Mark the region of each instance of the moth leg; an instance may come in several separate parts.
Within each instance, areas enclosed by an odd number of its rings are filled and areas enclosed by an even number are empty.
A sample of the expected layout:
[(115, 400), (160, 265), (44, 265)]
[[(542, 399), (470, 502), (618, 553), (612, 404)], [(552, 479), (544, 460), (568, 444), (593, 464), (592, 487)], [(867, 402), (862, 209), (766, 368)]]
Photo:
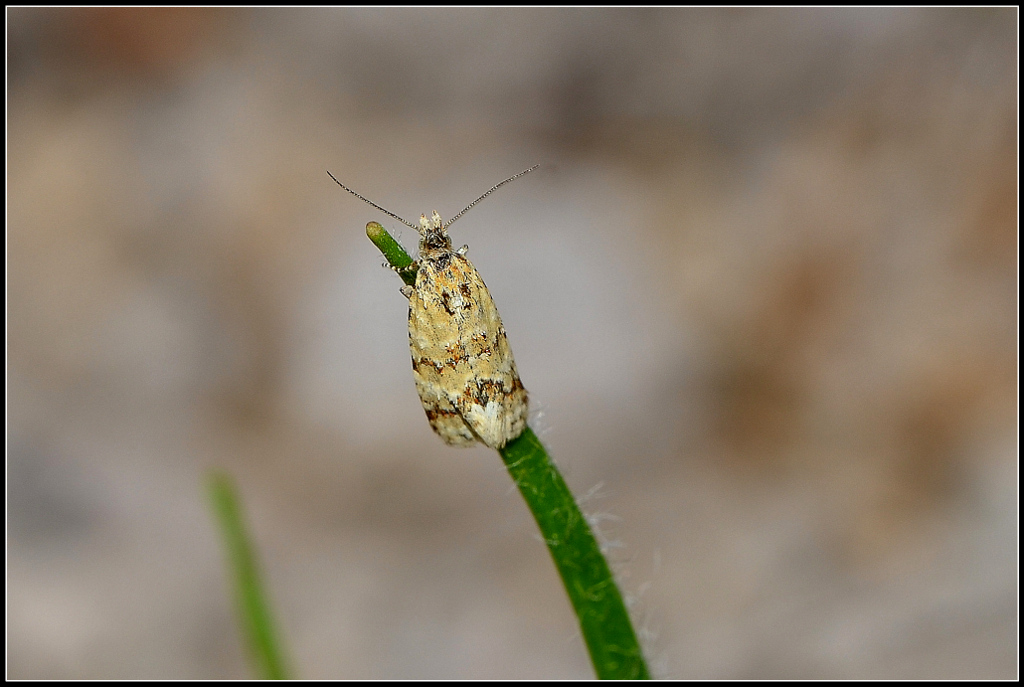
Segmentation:
[(382, 266), (393, 271), (401, 276), (408, 273), (415, 273), (419, 268), (419, 263), (414, 261), (409, 265), (403, 268), (398, 267), (387, 263), (382, 263)]
[(469, 247), (468, 244), (464, 245), (456, 251), (457, 254), (463, 257), (467, 255)]
[(411, 297), (414, 292), (414, 287), (407, 285), (403, 285), (400, 289), (400, 293), (408, 299), (411, 299)]

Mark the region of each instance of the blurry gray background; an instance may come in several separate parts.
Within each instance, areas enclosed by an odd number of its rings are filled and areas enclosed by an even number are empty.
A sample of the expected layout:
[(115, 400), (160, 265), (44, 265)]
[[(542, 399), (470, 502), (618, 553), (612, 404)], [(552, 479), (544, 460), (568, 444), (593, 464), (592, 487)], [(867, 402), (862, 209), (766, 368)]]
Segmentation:
[(297, 675), (312, 678), (585, 678), (593, 675), (560, 582), (530, 517), (494, 451), (448, 449), (429, 429), (412, 382), (401, 284), (363, 234), (367, 220), (403, 227), (337, 188), (325, 171), (408, 220), (435, 209), (448, 218), (493, 184), (538, 162), (543, 168), (496, 193), (453, 226), (498, 302), (540, 433), (605, 539), (657, 676), (692, 678), (1011, 678), (1016, 675), (1017, 589), (1017, 9), (957, 10), (408, 10), (8, 9), (8, 673), (15, 678), (240, 678), (248, 674), (202, 481), (212, 466), (237, 478)]

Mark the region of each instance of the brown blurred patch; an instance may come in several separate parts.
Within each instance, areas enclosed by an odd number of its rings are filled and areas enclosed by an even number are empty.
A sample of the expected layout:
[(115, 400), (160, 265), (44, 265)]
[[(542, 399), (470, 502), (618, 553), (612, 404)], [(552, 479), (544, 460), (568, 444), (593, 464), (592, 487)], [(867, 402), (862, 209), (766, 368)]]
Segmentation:
[(760, 285), (763, 291), (757, 298), (761, 305), (751, 320), (738, 322), (722, 336), (721, 366), (710, 380), (711, 402), (717, 410), (717, 421), (714, 430), (718, 442), (729, 449), (728, 454), (745, 465), (777, 465), (777, 461), (800, 435), (812, 378), (812, 351), (826, 333), (836, 325), (843, 302), (841, 294), (850, 288), (848, 281), (855, 265), (853, 253), (827, 249), (808, 249), (780, 267)]
[(197, 8), (83, 8), (72, 10), (66, 22), (71, 44), (82, 56), (112, 68), (132, 70), (161, 70), (189, 57), (219, 14), (217, 10)]
[(189, 8), (102, 7), (98, 8), (54, 8), (22, 9), (22, 27), (32, 27), (12, 42), (12, 58), (15, 71), (47, 64), (49, 73), (62, 81), (67, 89), (78, 91), (102, 83), (105, 78), (162, 79), (171, 76), (185, 65), (199, 61), (213, 49), (229, 24), (227, 20), (233, 11), (215, 8)]
[(922, 370), (919, 380), (909, 385), (905, 393), (897, 397), (894, 410), (895, 480), (901, 487), (900, 500), (911, 507), (932, 506), (964, 494), (968, 465), (975, 460), (972, 441), (991, 420), (1002, 422), (1005, 418), (985, 418), (994, 401), (1001, 406), (1013, 379), (1007, 373), (1012, 372), (998, 356), (989, 358), (967, 357), (958, 358), (951, 355), (936, 368)]
[(216, 306), (227, 330), (233, 333), (235, 360), (231, 373), (222, 377), (219, 384), (210, 391), (213, 405), (227, 423), (245, 431), (262, 426), (274, 419), (278, 412), (284, 374), (285, 341), (283, 334), (288, 319), (268, 290), (266, 271), (271, 260), (268, 256), (238, 253), (254, 253), (255, 245), (235, 246), (238, 251), (226, 251), (218, 256), (217, 270), (212, 276), (216, 297)]
[[(842, 553), (851, 563), (881, 566), (896, 552), (919, 549), (928, 538), (921, 534), (944, 523), (944, 519), (976, 498), (976, 465), (983, 457), (981, 439), (1011, 419), (998, 410), (1006, 408), (1013, 393), (1007, 382), (1005, 361), (996, 358), (986, 359), (967, 354), (949, 354), (922, 368), (889, 398), (879, 398), (875, 424), (861, 428), (861, 464), (850, 466), (866, 479), (850, 492), (856, 499), (849, 521), (839, 532)], [(918, 552), (927, 558), (935, 553), (927, 548)]]
[(993, 141), (992, 154), (973, 162), (969, 173), (974, 187), (969, 195), (970, 202), (965, 209), (964, 223), (967, 230), (962, 251), (964, 260), (984, 268), (992, 267), (1004, 272), (1014, 272), (1019, 262), (1018, 254), (1019, 238), (1017, 216), (1019, 208), (1018, 149), (1018, 133), (1015, 112), (1004, 111), (998, 137)]

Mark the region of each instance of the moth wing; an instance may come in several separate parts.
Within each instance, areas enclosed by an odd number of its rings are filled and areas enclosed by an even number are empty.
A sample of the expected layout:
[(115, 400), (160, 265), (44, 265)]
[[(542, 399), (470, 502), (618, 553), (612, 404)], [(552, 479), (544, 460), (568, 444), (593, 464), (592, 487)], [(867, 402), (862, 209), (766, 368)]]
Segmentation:
[(421, 398), (428, 420), (433, 430), (443, 439), (446, 444), (457, 447), (468, 447), (477, 443), (477, 439), (455, 405), (449, 399), (439, 399), (435, 402), (429, 404)]
[(479, 331), (471, 332), (466, 343), (466, 349), (473, 363), (474, 375), (467, 380), (459, 395), (459, 407), (463, 418), (482, 443), (491, 448), (498, 449), (520, 435), (525, 428), (528, 412), (527, 392), (521, 382), (500, 316), (489, 292), (478, 273), (470, 264), (467, 279), (470, 296), (477, 304)]
[(490, 378), (482, 379), (467, 386), (460, 403), (462, 417), (484, 444), (491, 448), (499, 449), (522, 433), (526, 426), (528, 411), (528, 399), (526, 391), (519, 378), (513, 362), (509, 359), (510, 367), (504, 370), (496, 370)]
[(489, 292), (478, 272), (465, 257), (453, 253), (443, 266), (426, 262), (421, 266), (410, 302), (409, 331), (415, 381), (421, 401), (433, 429), (450, 446), (468, 446), (479, 441), (492, 448), (500, 448), (524, 431), (528, 409), (526, 392), (519, 378), (499, 315)]

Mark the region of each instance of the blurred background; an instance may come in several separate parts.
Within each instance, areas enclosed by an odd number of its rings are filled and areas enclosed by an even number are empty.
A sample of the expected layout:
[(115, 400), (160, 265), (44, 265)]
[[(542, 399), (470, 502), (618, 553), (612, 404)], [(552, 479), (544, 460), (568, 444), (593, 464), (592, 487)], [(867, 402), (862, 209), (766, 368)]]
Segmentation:
[(412, 384), (401, 283), (363, 233), (367, 220), (379, 220), (414, 248), (412, 232), (337, 188), (325, 171), (407, 220), (434, 209), (449, 218), (493, 184), (538, 162), (541, 169), (496, 193), (453, 226), (498, 303), (540, 434), (605, 540), (657, 676), (681, 678), (1015, 678), (1017, 662), (1017, 9), (800, 10), (446, 9), (109, 9), (8, 9), (8, 589), (9, 678), (242, 678), (249, 675), (203, 482), (209, 468), (224, 468), (238, 481), (296, 673), (307, 678), (590, 678), (592, 670), (560, 582), (529, 514), (494, 451), (449, 449), (431, 432)]

